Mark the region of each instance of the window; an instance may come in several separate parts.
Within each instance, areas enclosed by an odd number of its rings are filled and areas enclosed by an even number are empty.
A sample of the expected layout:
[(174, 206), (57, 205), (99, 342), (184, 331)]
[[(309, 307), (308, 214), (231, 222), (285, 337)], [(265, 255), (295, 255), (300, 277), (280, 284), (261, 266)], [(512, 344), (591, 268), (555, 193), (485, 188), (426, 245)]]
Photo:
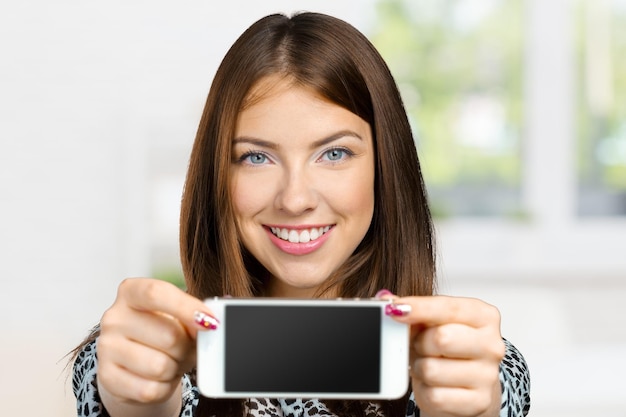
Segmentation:
[(433, 1), (383, 0), (378, 2), (377, 24), (372, 33), (371, 38), (389, 64), (399, 85), (414, 131), (433, 212), (436, 217), (459, 216), (494, 216), (515, 217), (524, 216), (520, 200), (522, 109), (523, 50), (522, 46), (523, 28), (521, 0), (469, 0)]
[(576, 112), (578, 148), (577, 158), (578, 166), (578, 214), (582, 216), (599, 215), (626, 215), (626, 0), (579, 0), (577, 11), (576, 34), (574, 39), (577, 62), (577, 105)]

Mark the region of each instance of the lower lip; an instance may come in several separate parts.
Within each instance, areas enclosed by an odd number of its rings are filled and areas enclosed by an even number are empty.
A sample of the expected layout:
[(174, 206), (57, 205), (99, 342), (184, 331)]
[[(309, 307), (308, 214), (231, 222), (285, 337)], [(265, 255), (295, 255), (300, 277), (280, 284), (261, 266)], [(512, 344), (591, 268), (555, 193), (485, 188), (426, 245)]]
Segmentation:
[(295, 243), (283, 240), (274, 235), (269, 229), (266, 229), (269, 235), (271, 242), (282, 251), (291, 255), (305, 255), (313, 252), (320, 248), (327, 240), (333, 228), (318, 238), (305, 243)]

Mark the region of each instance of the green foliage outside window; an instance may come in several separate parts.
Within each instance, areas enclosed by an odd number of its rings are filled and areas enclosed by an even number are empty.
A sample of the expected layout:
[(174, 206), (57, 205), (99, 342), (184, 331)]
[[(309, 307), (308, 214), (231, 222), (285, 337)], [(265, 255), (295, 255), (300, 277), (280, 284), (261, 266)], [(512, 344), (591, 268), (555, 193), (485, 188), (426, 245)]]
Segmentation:
[(155, 269), (152, 274), (154, 278), (169, 282), (182, 289), (186, 289), (186, 285), (184, 280), (184, 276), (181, 268), (176, 266), (163, 266)]
[[(380, 0), (377, 4), (377, 23), (370, 37), (386, 59), (399, 84), (414, 131), (426, 182), (436, 215), (516, 215), (519, 211), (518, 193), (520, 180), (520, 141), (522, 121), (522, 59), (523, 13), (521, 0)], [(498, 199), (507, 193), (512, 197), (508, 203), (498, 205)], [(486, 202), (487, 206), (468, 205), (472, 195), (476, 201)]]
[(578, 74), (577, 127), (579, 144), (578, 161), (582, 186), (613, 191), (626, 191), (626, 0), (580, 0), (577, 4), (577, 13), (575, 45)]

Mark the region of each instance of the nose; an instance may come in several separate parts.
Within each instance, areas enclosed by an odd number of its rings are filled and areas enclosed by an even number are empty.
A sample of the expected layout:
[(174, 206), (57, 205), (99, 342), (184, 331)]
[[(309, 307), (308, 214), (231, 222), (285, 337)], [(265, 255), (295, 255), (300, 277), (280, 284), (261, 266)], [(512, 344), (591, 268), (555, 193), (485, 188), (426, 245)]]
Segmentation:
[(285, 172), (282, 183), (276, 196), (275, 202), (276, 208), (292, 216), (297, 216), (303, 214), (316, 208), (319, 202), (319, 195), (316, 190), (314, 180), (310, 178), (310, 174), (302, 170), (290, 170)]

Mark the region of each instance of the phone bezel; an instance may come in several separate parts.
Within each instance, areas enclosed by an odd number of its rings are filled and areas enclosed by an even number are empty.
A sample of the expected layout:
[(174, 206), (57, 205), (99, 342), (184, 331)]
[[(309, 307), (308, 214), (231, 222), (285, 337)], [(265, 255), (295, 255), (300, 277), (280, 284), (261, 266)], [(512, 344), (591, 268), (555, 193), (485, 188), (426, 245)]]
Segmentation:
[[(205, 396), (213, 398), (304, 398), (351, 399), (394, 399), (402, 397), (408, 390), (409, 326), (398, 322), (385, 315), (385, 307), (390, 301), (374, 299), (296, 299), (274, 298), (221, 298), (217, 297), (205, 300), (206, 305), (221, 323), (216, 330), (200, 331), (197, 338), (197, 382), (200, 393)], [(224, 314), (226, 305), (277, 306), (345, 306), (353, 308), (378, 306), (381, 316), (380, 390), (376, 393), (350, 392), (337, 393), (333, 392), (226, 392), (224, 387), (225, 371), (225, 334), (224, 329), (227, 324)]]

